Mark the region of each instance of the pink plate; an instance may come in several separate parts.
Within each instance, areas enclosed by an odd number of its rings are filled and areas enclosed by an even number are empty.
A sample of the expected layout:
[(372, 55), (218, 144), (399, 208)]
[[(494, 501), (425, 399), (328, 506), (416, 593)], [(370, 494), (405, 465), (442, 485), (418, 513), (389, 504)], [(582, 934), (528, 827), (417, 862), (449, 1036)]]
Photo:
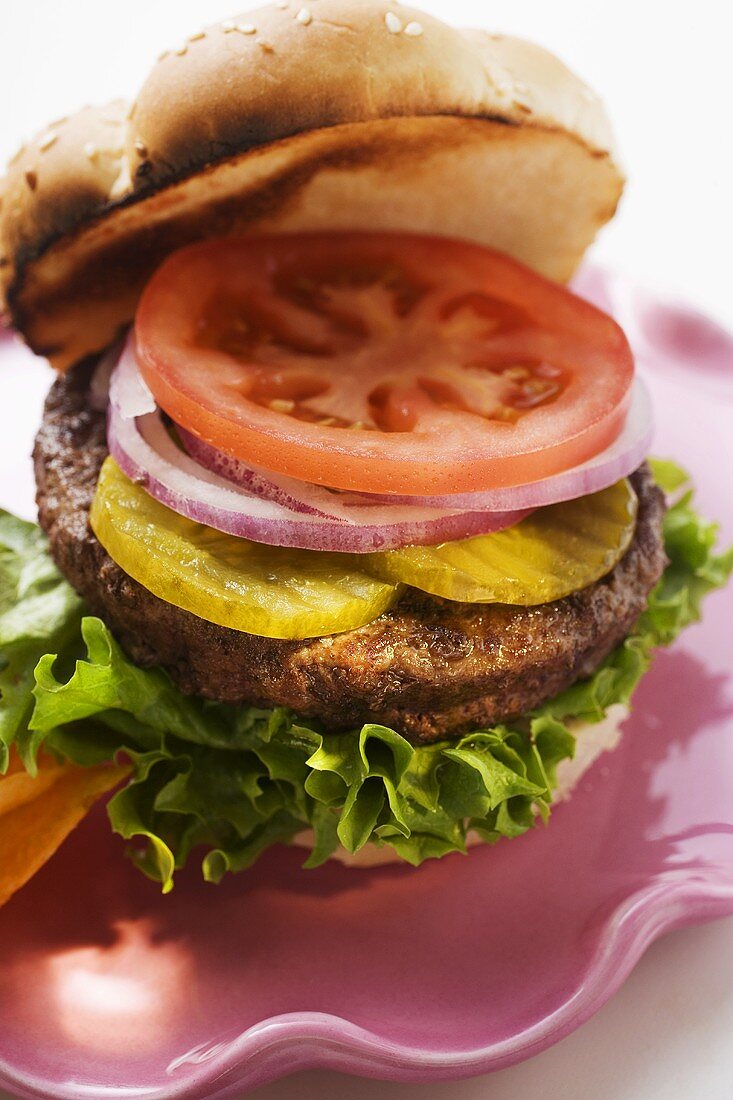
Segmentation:
[[(122, 843), (110, 834), (101, 812), (86, 822), (45, 870), (0, 913), (3, 964), (0, 974), (0, 1085), (28, 1098), (231, 1098), (296, 1069), (320, 1066), (373, 1077), (419, 1081), (475, 1075), (526, 1058), (567, 1035), (612, 996), (652, 940), (671, 928), (733, 913), (733, 677), (729, 666), (733, 588), (708, 600), (704, 624), (689, 630), (671, 651), (662, 653), (640, 688), (621, 748), (595, 764), (571, 802), (556, 809), (550, 826), (515, 841), (423, 866), (353, 871), (335, 865), (305, 873), (296, 851), (272, 851), (255, 869), (214, 889), (188, 873), (166, 899), (122, 858)], [(699, 314), (631, 288), (627, 282), (591, 271), (582, 278), (582, 290), (616, 311), (629, 333), (655, 398), (658, 423), (656, 454), (677, 456), (694, 473), (701, 509), (722, 519), (725, 538), (733, 537), (733, 500), (723, 470), (732, 471), (733, 339)]]

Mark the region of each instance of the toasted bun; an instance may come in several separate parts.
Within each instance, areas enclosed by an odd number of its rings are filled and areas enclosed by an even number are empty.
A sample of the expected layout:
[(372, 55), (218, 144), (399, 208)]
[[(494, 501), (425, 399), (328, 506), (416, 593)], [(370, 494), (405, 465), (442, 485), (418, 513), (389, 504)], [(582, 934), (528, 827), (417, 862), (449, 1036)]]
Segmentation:
[[(555, 803), (568, 800), (583, 776), (602, 754), (618, 747), (622, 736), (622, 725), (629, 713), (628, 708), (620, 703), (609, 707), (603, 720), (597, 723), (577, 722), (569, 724), (576, 738), (576, 751), (573, 760), (564, 760), (558, 765), (554, 798)], [(404, 862), (389, 845), (380, 846), (368, 843), (354, 855), (341, 847), (329, 858), (346, 866), (356, 868), (366, 868)], [(292, 845), (311, 850), (314, 840), (312, 830), (304, 830), (293, 838)], [(469, 832), (466, 839), (467, 848), (477, 847), (485, 842), (476, 832)]]
[(180, 245), (209, 235), (325, 228), (402, 229), (466, 238), (501, 249), (557, 280), (568, 280), (600, 226), (613, 215), (622, 187), (606, 116), (598, 98), (551, 54), (526, 42), (478, 31), (460, 31), (406, 6), (374, 0), (317, 0), (310, 9), (299, 2), (271, 5), (207, 29), (158, 61), (133, 103), (86, 110), (52, 125), (15, 157), (0, 190), (0, 276), (10, 318), (32, 347), (61, 369), (106, 346), (132, 317), (142, 286), (163, 257)]

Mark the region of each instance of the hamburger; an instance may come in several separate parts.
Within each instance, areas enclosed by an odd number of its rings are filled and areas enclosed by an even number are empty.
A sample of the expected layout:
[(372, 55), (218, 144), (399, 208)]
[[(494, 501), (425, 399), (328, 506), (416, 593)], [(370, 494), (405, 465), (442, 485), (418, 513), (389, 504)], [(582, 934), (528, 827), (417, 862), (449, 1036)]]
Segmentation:
[(726, 581), (733, 559), (714, 550), (714, 528), (695, 513), (684, 473), (670, 461), (648, 461), (652, 409), (625, 336), (613, 320), (566, 288), (595, 234), (613, 215), (624, 185), (604, 108), (595, 94), (545, 50), (515, 38), (453, 28), (410, 7), (371, 0), (319, 0), (311, 6), (280, 2), (207, 28), (159, 59), (136, 97), (54, 122), (11, 162), (1, 188), (0, 272), (7, 317), (29, 346), (57, 370), (34, 451), (40, 528), (0, 517), (0, 838), (3, 901), (36, 871), (99, 797), (142, 870), (170, 890), (176, 870), (195, 858), (210, 882), (249, 866), (274, 843), (301, 844), (311, 868), (332, 857), (355, 864), (397, 860), (411, 864), (520, 835), (543, 820), (599, 754), (615, 745), (634, 690), (657, 648), (698, 617), (703, 594)]

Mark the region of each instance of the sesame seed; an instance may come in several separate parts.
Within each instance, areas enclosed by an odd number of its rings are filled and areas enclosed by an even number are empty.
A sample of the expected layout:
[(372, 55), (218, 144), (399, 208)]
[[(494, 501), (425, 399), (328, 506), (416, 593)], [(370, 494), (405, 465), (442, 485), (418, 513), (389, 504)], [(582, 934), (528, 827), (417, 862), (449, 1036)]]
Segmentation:
[(205, 31), (200, 31), (196, 33), (189, 36), (189, 42), (193, 42), (198, 41), (205, 38)]
[(53, 133), (46, 133), (39, 142), (39, 149), (42, 153), (51, 148), (58, 138), (58, 135)]
[(350, 429), (355, 430), (364, 430), (367, 426), (365, 422), (360, 420), (358, 420), (349, 425)]
[(25, 171), (25, 180), (27, 184), (32, 191), (35, 191), (37, 184), (37, 174), (32, 171)]
[(138, 138), (134, 143), (134, 147), (139, 156), (143, 157), (147, 157), (147, 148), (143, 141)]
[(187, 52), (187, 44), (184, 43), (183, 45), (174, 51), (177, 56), (184, 56)]
[(165, 50), (158, 55), (157, 61), (160, 62), (162, 61), (169, 56), (170, 52), (171, 51)]
[(423, 33), (423, 26), (418, 22), (412, 22), (408, 23), (404, 30), (405, 35), (411, 37), (420, 37)]
[(98, 153), (98, 148), (94, 142), (87, 142), (84, 146), (84, 154), (89, 160), (93, 160), (97, 157)]
[(332, 416), (321, 418), (318, 422), (320, 426), (329, 427), (335, 425), (337, 422), (336, 418)]
[(295, 407), (295, 401), (288, 399), (274, 399), (269, 402), (269, 408), (273, 411), (285, 413), (291, 413)]
[(302, 26), (308, 26), (312, 21), (312, 13), (306, 8), (301, 8), (298, 12), (295, 18)]
[(385, 24), (389, 32), (393, 34), (398, 34), (402, 32), (403, 27), (403, 23), (395, 13), (389, 10), (384, 17)]
[(221, 28), (224, 33), (228, 33), (232, 32), (236, 30), (236, 22), (228, 20), (221, 23)]
[(256, 34), (256, 27), (251, 24), (238, 24), (236, 29), (240, 33), (247, 36)]
[(264, 53), (270, 54), (275, 52), (272, 44), (265, 40), (257, 39), (256, 44), (261, 48)]

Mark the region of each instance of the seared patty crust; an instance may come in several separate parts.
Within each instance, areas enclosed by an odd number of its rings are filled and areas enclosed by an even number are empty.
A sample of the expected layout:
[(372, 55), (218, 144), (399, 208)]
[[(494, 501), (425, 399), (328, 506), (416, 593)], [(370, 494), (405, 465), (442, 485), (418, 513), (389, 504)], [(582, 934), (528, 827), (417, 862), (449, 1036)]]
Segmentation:
[(631, 630), (666, 564), (662, 533), (664, 499), (645, 464), (630, 478), (640, 499), (636, 530), (630, 549), (607, 577), (568, 597), (539, 607), (458, 604), (408, 589), (397, 605), (367, 626), (342, 634), (303, 641), (269, 640), (212, 624), (160, 600), (131, 578), (112, 561), (89, 527), (89, 512), (100, 468), (107, 454), (105, 414), (89, 407), (88, 386), (94, 363), (86, 361), (55, 382), (49, 394), (34, 453), (40, 524), (48, 535), (54, 560), (94, 614), (103, 619), (138, 666), (165, 668), (183, 692), (228, 702), (286, 706), (332, 730), (345, 730), (371, 721), (393, 727), (414, 742), (431, 742), (522, 715), (592, 671)]

